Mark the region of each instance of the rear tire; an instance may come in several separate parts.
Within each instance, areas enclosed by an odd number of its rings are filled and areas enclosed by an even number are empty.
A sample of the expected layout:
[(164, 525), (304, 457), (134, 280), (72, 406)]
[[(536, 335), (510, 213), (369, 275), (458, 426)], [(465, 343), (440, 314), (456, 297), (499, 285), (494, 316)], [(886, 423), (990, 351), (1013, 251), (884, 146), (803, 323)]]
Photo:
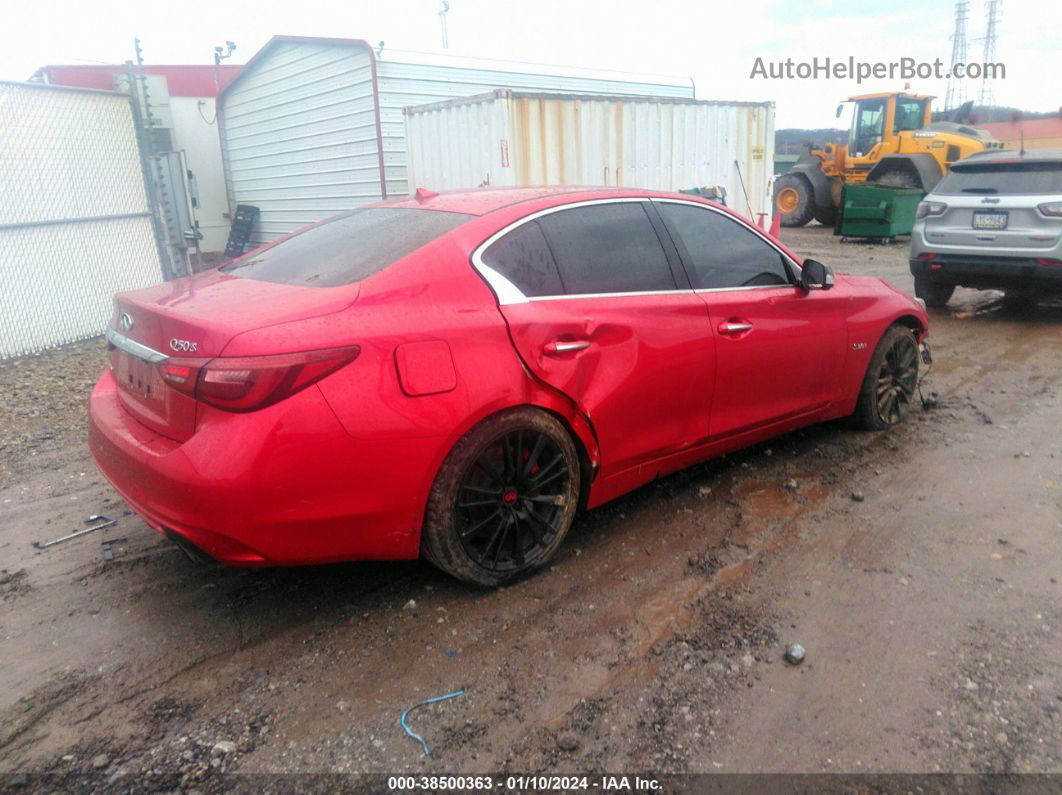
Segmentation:
[(914, 282), (915, 296), (924, 300), (928, 308), (944, 308), (952, 296), (956, 286), (951, 284), (942, 284), (929, 281), (927, 277), (915, 275)]
[(824, 226), (828, 226), (832, 228), (835, 224), (837, 215), (836, 208), (832, 207), (824, 207), (814, 206), (813, 211), (814, 219)]
[(776, 180), (774, 200), (775, 208), (781, 217), (781, 225), (787, 227), (800, 227), (805, 225), (812, 219), (814, 203), (812, 187), (808, 179), (800, 173), (788, 173)]
[(857, 427), (867, 430), (885, 430), (902, 422), (906, 417), (915, 398), (918, 384), (919, 356), (918, 346), (914, 333), (908, 327), (893, 325), (883, 335), (872, 356), (862, 385), (853, 419)]
[(492, 588), (510, 582), (544, 565), (552, 558), (571, 526), (579, 501), (581, 472), (578, 451), (568, 431), (556, 418), (537, 409), (521, 408), (500, 413), (481, 422), (458, 441), (442, 465), (429, 496), (421, 543), (422, 554), (440, 569), (465, 582)]

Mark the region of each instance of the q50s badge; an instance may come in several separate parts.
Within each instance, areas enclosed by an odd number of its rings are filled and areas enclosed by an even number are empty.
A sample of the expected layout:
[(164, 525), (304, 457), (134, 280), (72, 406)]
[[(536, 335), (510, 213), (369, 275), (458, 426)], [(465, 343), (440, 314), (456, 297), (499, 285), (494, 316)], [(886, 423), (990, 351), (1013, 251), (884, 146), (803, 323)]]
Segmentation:
[(196, 352), (198, 349), (198, 343), (190, 341), (171, 338), (169, 341), (169, 347), (176, 352)]

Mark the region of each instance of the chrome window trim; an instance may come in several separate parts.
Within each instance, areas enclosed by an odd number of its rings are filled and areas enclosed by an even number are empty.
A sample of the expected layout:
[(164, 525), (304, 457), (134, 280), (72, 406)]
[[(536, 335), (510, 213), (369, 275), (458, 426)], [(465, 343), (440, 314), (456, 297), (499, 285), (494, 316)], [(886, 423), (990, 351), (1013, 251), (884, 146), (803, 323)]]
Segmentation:
[(730, 292), (759, 290), (776, 289), (793, 289), (799, 286), (795, 284), (777, 284), (773, 285), (759, 285), (735, 287), (699, 288), (695, 288), (694, 292), (698, 294), (705, 293)]
[[(793, 283), (782, 285), (760, 285), (743, 287), (695, 288), (648, 291), (536, 296), (530, 298), (506, 277), (482, 261), (482, 254), (492, 244), (516, 228), (550, 214), (581, 207), (615, 203), (650, 203), (659, 202), (689, 205), (716, 213), (736, 222), (732, 216), (711, 206), (699, 202), (669, 198), (638, 197), (627, 197), (586, 200), (559, 205), (540, 210), (510, 223), (490, 236), (476, 247), (471, 257), (472, 265), (494, 292), (500, 306), (543, 301), (686, 294), (793, 288), (799, 285)], [(795, 269), (794, 275), (799, 273), (800, 267), (768, 237), (751, 224), (744, 224), (778, 252), (782, 259)]]
[(166, 354), (162, 353), (129, 338), (112, 329), (108, 329), (105, 336), (109, 343), (129, 354), (148, 363), (158, 363), (169, 358)]
[(679, 295), (691, 293), (695, 291), (691, 289), (675, 289), (671, 290), (637, 291), (602, 293), (570, 294), (551, 296), (530, 297), (526, 300), (532, 302), (579, 299), (626, 297), (633, 297), (651, 295)]
[[(718, 214), (744, 226), (749, 230), (753, 232), (764, 242), (776, 250), (785, 262), (794, 269), (793, 274), (798, 279), (801, 266), (794, 262), (790, 256), (778, 246), (776, 242), (751, 222), (743, 222), (736, 219), (730, 214), (712, 206), (698, 202), (673, 198), (653, 198), (649, 200), (655, 203), (668, 203), (692, 206)], [(741, 287), (733, 288), (695, 288), (699, 291), (708, 290), (750, 289)], [(794, 283), (787, 286), (798, 286)], [(784, 285), (772, 285), (778, 287)]]

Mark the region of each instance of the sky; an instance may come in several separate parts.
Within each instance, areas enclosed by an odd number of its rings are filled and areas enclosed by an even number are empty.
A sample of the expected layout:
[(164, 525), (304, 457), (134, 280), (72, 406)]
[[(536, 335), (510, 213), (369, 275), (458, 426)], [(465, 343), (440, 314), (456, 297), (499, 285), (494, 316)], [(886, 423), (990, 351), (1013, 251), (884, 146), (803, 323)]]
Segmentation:
[[(954, 0), (889, 0), (877, 3), (854, 0), (654, 0), (650, 3), (595, 0), (451, 0), (447, 21), (450, 54), (679, 76), (693, 81), (698, 99), (772, 101), (777, 104), (776, 127), (833, 127), (837, 103), (853, 94), (905, 89), (938, 96), (942, 108), (947, 81), (928, 79), (870, 79), (864, 82), (836, 78), (767, 80), (750, 77), (758, 57), (768, 62), (822, 59), (888, 62), (906, 57), (921, 61), (950, 60)], [(66, 63), (120, 63), (133, 57), (132, 38), (139, 35), (147, 63), (211, 63), (214, 47), (232, 39), (238, 47), (230, 63), (244, 63), (274, 34), (360, 38), (402, 50), (440, 50), (439, 0), (170, 0), (164, 3), (151, 0), (36, 0), (7, 6), (0, 36), (0, 80), (26, 80), (40, 65)], [(1006, 79), (995, 81), (995, 103), (1036, 111), (1058, 111), (1062, 103), (1062, 4), (1056, 0), (1002, 0), (996, 60), (1006, 65)], [(972, 40), (984, 34), (984, 0), (971, 0), (967, 24), (968, 60), (981, 60), (981, 44)], [(979, 84), (969, 81), (966, 95), (976, 99)]]

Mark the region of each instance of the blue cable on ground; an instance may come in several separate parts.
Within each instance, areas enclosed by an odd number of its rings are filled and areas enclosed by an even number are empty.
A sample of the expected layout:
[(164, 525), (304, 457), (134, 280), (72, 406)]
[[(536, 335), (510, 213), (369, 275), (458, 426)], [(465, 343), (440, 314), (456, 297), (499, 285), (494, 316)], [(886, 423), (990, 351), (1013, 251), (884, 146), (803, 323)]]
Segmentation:
[(427, 699), (409, 708), (403, 712), (400, 718), (400, 723), (407, 735), (420, 742), (426, 755), (430, 755), (430, 749), (424, 738), (412, 731), (406, 721), (407, 716), (415, 709), (422, 706), (458, 697), (464, 694), (464, 689), (444, 695)]

